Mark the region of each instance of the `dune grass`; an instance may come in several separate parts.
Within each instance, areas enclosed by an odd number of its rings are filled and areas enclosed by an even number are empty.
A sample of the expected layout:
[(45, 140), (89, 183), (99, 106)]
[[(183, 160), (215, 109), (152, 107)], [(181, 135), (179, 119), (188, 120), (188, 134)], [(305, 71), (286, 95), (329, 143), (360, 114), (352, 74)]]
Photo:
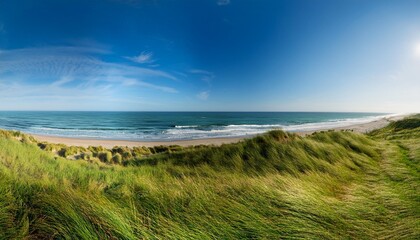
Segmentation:
[[(420, 239), (420, 176), (419, 172), (420, 150), (420, 118), (414, 117), (396, 123), (367, 135), (348, 132), (320, 132), (306, 137), (275, 131), (235, 144), (227, 144), (219, 147), (171, 148), (175, 150), (141, 148), (137, 150), (142, 157), (128, 158), (125, 148), (116, 148), (103, 156), (109, 163), (89, 160), (91, 156), (77, 160), (69, 160), (56, 154), (59, 149), (45, 151), (25, 135), (3, 131), (0, 138), (0, 239), (257, 239), (302, 239)], [(108, 152), (98, 148), (96, 152)], [(121, 161), (125, 164), (113, 164)]]

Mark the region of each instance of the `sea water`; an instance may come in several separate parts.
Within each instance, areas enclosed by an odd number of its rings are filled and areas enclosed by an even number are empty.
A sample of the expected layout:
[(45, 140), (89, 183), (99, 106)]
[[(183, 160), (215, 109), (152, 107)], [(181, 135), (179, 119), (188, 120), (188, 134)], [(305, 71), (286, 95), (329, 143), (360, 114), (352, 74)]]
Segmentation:
[(280, 129), (288, 131), (307, 131), (338, 127), (367, 122), (384, 117), (387, 113), (359, 113), (315, 112), (82, 112), (40, 111), (0, 111), (0, 128), (17, 130), (28, 133), (44, 135), (81, 138), (127, 140), (150, 141), (156, 141), (226, 137), (234, 137), (258, 134), (274, 129)]

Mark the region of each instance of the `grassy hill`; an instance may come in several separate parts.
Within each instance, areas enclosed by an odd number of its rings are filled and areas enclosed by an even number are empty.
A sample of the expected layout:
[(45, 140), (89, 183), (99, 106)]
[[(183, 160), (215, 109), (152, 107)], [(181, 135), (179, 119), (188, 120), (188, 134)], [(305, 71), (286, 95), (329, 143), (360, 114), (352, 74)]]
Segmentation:
[(0, 139), (0, 239), (241, 239), (295, 239), (299, 238), (326, 239), (420, 239), (420, 116), (413, 116), (366, 135), (350, 132), (319, 132), (306, 137), (275, 131), (238, 143), (218, 147), (204, 146), (185, 148), (129, 149), (117, 148), (113, 151), (100, 148), (84, 149), (59, 147), (36, 142), (28, 136), (14, 132), (2, 131)]

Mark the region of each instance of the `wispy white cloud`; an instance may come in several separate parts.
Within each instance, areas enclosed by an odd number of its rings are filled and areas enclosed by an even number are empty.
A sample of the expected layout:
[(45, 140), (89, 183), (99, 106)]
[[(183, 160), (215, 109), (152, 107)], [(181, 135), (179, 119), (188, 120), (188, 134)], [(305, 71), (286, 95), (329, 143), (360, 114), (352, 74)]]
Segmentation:
[[(116, 89), (119, 83), (115, 82), (103, 82), (92, 85), (76, 85), (64, 86), (60, 84), (29, 84), (17, 79), (5, 79), (0, 77), (0, 109), (5, 110), (93, 110), (128, 110), (139, 109), (156, 106), (160, 103), (156, 101), (151, 102), (144, 99), (140, 96), (121, 97)], [(132, 83), (141, 87), (142, 82), (136, 82)], [(149, 88), (160, 87), (159, 86), (142, 86)], [(128, 80), (125, 84), (129, 84)], [(62, 80), (58, 80), (57, 83)]]
[(58, 87), (66, 84), (67, 83), (72, 82), (74, 79), (68, 76), (63, 76), (63, 77), (56, 81), (51, 84), (51, 86), (56, 87)]
[(156, 60), (153, 59), (153, 52), (143, 51), (140, 55), (132, 57), (128, 57), (126, 58), (134, 62), (142, 64), (150, 63), (154, 63)]
[(141, 86), (158, 90), (169, 93), (178, 93), (178, 91), (176, 89), (169, 87), (157, 85), (141, 81), (142, 80), (138, 80), (137, 83), (138, 86)]
[(3, 23), (0, 23), (0, 34), (5, 33), (5, 28)]
[(49, 48), (33, 48), (9, 50), (2, 50), (0, 54), (0, 109), (19, 109), (23, 110), (30, 109), (48, 110), (67, 109), (94, 109), (98, 110), (117, 109), (122, 110), (137, 109), (141, 106), (149, 106), (159, 103), (135, 100), (141, 96), (134, 94), (126, 95), (127, 89), (143, 90), (149, 89), (166, 93), (178, 93), (175, 88), (155, 83), (171, 80), (171, 84), (178, 79), (165, 71), (128, 65), (121, 63), (103, 61), (100, 54), (108, 54), (100, 49), (91, 48), (63, 47), (53, 47)]
[(117, 109), (122, 110), (137, 109), (141, 106), (150, 106), (159, 104), (159, 101), (148, 102), (147, 100), (137, 100), (144, 91), (156, 91), (173, 94), (178, 92), (177, 88), (172, 87), (179, 79), (175, 76), (158, 68), (133, 66), (124, 62), (113, 62), (104, 60), (108, 54), (114, 54), (107, 50), (93, 46), (76, 47), (72, 46), (58, 46), (54, 47), (31, 48), (0, 50), (0, 109), (38, 109), (42, 110), (73, 109), (94, 109), (98, 110)]
[(222, 6), (229, 5), (230, 4), (230, 0), (218, 0), (217, 3), (217, 5)]
[(114, 77), (100, 78), (95, 79), (95, 81), (100, 81), (107, 82), (129, 87), (131, 86), (136, 87), (134, 86), (149, 88), (169, 93), (178, 93), (178, 90), (177, 90), (173, 88), (150, 83), (142, 81), (142, 80), (134, 78), (124, 77), (122, 76), (118, 77), (112, 76)]
[(205, 70), (199, 69), (192, 69), (191, 68), (190, 73), (198, 74), (213, 75), (213, 73)]
[(0, 84), (0, 109), (21, 110), (26, 110), (30, 109), (35, 110), (61, 110), (65, 109), (84, 110), (98, 109), (107, 110), (109, 106), (122, 99), (114, 97), (114, 93), (112, 89), (109, 85), (100, 85), (88, 87), (84, 87), (74, 86), (70, 87), (56, 86), (44, 84), (38, 85), (16, 82), (5, 84)]
[[(22, 82), (18, 80), (6, 81), (2, 78), (0, 84), (0, 99), (10, 98), (31, 99), (42, 98), (52, 100), (59, 97), (63, 98), (67, 97), (75, 100), (89, 96), (93, 98), (102, 98), (105, 96), (112, 96), (112, 90), (109, 84), (104, 84), (88, 87), (73, 86), (69, 87), (65, 87), (59, 83), (61, 80), (55, 81), (59, 84), (33, 84)], [(101, 92), (100, 96), (96, 93)]]
[[(194, 74), (199, 76), (201, 81), (207, 83), (207, 87), (210, 88), (211, 88), (211, 83), (215, 77), (214, 73), (212, 73), (212, 72), (200, 69), (192, 69), (188, 72), (191, 74)], [(206, 100), (209, 98), (210, 94), (210, 90), (204, 90), (206, 91), (202, 91), (197, 94), (196, 97), (201, 100)]]
[(210, 92), (208, 91), (201, 91), (203, 92), (199, 92), (196, 96), (198, 99), (203, 100), (207, 100), (209, 98), (210, 94)]
[[(144, 82), (148, 79), (153, 80), (157, 78), (177, 81), (177, 78), (171, 74), (157, 69), (133, 66), (128, 65), (121, 63), (105, 62), (94, 55), (103, 54), (105, 53), (100, 49), (81, 47), (52, 47), (50, 48), (33, 48), (9, 50), (4, 50), (0, 56), (0, 77), (5, 74), (10, 74), (21, 77), (22, 79), (27, 78), (41, 77), (48, 78), (61, 78), (70, 76), (80, 81), (94, 82), (98, 79), (107, 79), (123, 77), (129, 78), (140, 79)], [(167, 88), (156, 88), (154, 84), (151, 84), (150, 87), (158, 90)]]
[(192, 69), (191, 68), (190, 73), (198, 75), (202, 76), (201, 77), (200, 79), (210, 85), (211, 82), (215, 77), (214, 73), (205, 70), (197, 69)]

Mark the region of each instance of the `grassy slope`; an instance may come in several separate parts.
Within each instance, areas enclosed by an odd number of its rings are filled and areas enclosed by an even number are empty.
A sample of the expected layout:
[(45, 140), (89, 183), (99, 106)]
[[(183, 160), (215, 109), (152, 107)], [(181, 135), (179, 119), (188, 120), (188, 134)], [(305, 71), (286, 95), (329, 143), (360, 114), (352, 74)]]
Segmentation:
[(129, 166), (109, 165), (100, 162), (74, 161), (58, 158), (51, 153), (41, 150), (29, 141), (20, 142), (10, 137), (0, 137), (0, 239), (32, 238), (83, 239), (193, 238), (198, 239), (225, 238), (290, 238), (344, 239), (389, 238), (420, 239), (420, 181), (419, 177), (420, 145), (420, 119), (395, 123), (368, 136), (349, 132), (323, 132), (304, 138), (276, 131), (238, 144), (184, 150), (176, 153), (160, 154), (130, 162)]

